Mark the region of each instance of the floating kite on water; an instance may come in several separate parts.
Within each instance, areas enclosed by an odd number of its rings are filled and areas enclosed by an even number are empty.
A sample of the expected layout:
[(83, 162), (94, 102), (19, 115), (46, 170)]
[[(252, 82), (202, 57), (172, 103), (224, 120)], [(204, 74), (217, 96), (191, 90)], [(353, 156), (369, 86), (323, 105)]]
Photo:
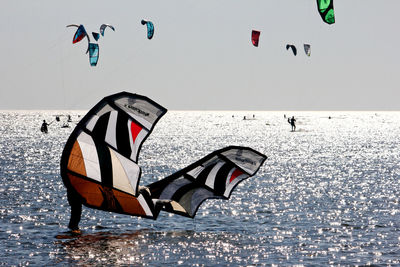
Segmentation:
[(287, 50), (291, 49), (295, 57), (297, 54), (297, 50), (295, 46), (290, 44), (287, 44), (286, 47)]
[(334, 13), (333, 0), (317, 0), (317, 7), (323, 21), (327, 23), (328, 24), (334, 24), (335, 22), (335, 17)]
[(102, 24), (100, 27), (100, 32), (102, 36), (104, 36), (105, 30), (107, 27), (111, 28), (114, 32), (115, 30), (115, 29), (112, 25), (108, 24)]
[(97, 43), (89, 43), (88, 52), (89, 50), (89, 59), (91, 66), (96, 66), (99, 58), (99, 47)]
[(309, 58), (311, 54), (311, 46), (308, 44), (304, 44), (304, 49), (305, 53)]
[(167, 110), (147, 97), (126, 92), (122, 92), (117, 94), (106, 97), (90, 110), (78, 124), (70, 136), (63, 151), (61, 159), (61, 175), (68, 192), (68, 200), (71, 206), (71, 220), (69, 226), (73, 230), (78, 228), (82, 204), (92, 208), (124, 214), (156, 219), (161, 210), (174, 213), (193, 218), (202, 202), (209, 198), (228, 199), (236, 186), (242, 181), (254, 175), (266, 159), (264, 155), (248, 147), (231, 146), (215, 151), (187, 167), (159, 181), (146, 186), (138, 186), (141, 175), (141, 168), (138, 164), (138, 158), (141, 147), (152, 131), (155, 125)]
[(261, 31), (252, 30), (251, 40), (253, 45), (256, 47), (258, 47), (260, 32)]
[(148, 39), (152, 39), (152, 38), (154, 34), (154, 24), (150, 21), (141, 20), (141, 24), (143, 25), (147, 25), (147, 37)]
[(74, 44), (80, 41), (87, 36), (88, 42), (90, 42), (90, 40), (89, 36), (86, 31), (83, 25), (70, 24), (65, 27), (76, 27), (78, 28), (74, 35), (72, 43)]

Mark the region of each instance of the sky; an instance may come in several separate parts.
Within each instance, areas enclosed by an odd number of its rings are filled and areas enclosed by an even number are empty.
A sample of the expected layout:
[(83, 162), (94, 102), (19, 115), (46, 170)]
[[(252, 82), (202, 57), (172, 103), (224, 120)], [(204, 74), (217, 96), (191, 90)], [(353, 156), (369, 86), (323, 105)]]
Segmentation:
[[(334, 0), (336, 23), (331, 26), (323, 22), (317, 10), (315, 0), (148, 0), (144, 1), (126, 0), (117, 1), (91, 0), (80, 1), (40, 0), (2, 0), (0, 12), (0, 110), (17, 109), (21, 110), (34, 109), (89, 109), (105, 96), (122, 91), (146, 95), (170, 110), (400, 110), (400, 55), (398, 47), (400, 43), (398, 16), (400, 0)], [(76, 28), (65, 28), (69, 24), (83, 24), (88, 32), (98, 32), (102, 23), (109, 23), (115, 27), (115, 32), (107, 29), (104, 37), (99, 40), (100, 55), (97, 67), (91, 67), (86, 52), (87, 44), (85, 40), (73, 45), (72, 40)], [(143, 19), (152, 20), (155, 26), (155, 34), (152, 40), (146, 39), (146, 28), (139, 22)], [(252, 29), (261, 30), (259, 47), (252, 46), (250, 39)], [(295, 58), (285, 47), (287, 43), (297, 45), (298, 54)], [(311, 43), (311, 57), (307, 57), (303, 50), (303, 43)]]

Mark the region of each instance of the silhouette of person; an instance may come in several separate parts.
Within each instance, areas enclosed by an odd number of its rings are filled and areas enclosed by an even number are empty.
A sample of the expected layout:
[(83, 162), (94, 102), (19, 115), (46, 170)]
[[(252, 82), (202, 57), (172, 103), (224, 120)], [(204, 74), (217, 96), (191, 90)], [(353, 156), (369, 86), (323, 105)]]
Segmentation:
[(71, 232), (80, 232), (79, 227), (79, 223), (81, 218), (82, 206), (82, 202), (79, 195), (74, 191), (69, 189), (68, 188), (67, 193), (68, 202), (71, 208), (71, 215), (68, 227), (73, 231)]
[(292, 131), (295, 131), (296, 130), (296, 126), (295, 123), (296, 121), (293, 115), (292, 118), (288, 118), (288, 123), (292, 124), (291, 125)]
[(50, 124), (46, 123), (46, 122), (44, 119), (41, 127), (41, 132), (47, 133), (48, 131), (48, 127), (46, 127)]

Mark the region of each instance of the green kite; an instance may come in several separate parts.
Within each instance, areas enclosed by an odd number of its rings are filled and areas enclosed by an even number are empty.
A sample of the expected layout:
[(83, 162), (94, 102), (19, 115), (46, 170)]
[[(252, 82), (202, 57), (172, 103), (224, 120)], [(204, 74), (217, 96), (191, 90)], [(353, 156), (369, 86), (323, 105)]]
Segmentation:
[(334, 9), (333, 6), (333, 0), (317, 0), (317, 4), (318, 10), (324, 22), (331, 24), (335, 23)]

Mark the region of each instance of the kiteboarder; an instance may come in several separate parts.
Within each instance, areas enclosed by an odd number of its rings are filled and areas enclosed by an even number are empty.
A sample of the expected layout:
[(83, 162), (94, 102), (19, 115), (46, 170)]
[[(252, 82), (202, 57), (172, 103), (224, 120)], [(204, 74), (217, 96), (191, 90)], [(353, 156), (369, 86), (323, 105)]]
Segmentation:
[(71, 214), (70, 221), (68, 226), (71, 230), (73, 232), (78, 233), (80, 232), (78, 224), (79, 224), (81, 218), (82, 206), (81, 197), (74, 191), (70, 189), (67, 189), (67, 195), (68, 201), (71, 207)]
[(292, 131), (295, 131), (296, 130), (296, 126), (295, 123), (296, 121), (293, 115), (292, 118), (288, 118), (288, 123), (291, 124)]
[(51, 125), (47, 123), (46, 122), (44, 119), (41, 127), (41, 132), (46, 133), (48, 133), (48, 129), (47, 126)]

